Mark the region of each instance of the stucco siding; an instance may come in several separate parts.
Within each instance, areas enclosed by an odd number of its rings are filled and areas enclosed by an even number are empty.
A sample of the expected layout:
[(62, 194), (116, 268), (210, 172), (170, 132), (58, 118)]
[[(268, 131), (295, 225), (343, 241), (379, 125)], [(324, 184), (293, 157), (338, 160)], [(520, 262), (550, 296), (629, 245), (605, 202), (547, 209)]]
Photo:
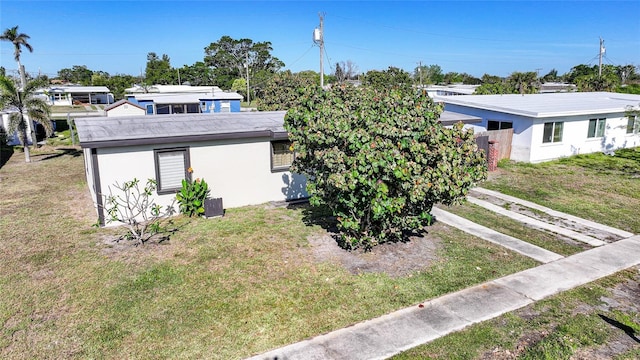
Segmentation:
[[(195, 143), (178, 143), (153, 146), (149, 145), (115, 148), (97, 148), (100, 179), (103, 195), (109, 195), (109, 185), (114, 194), (118, 191), (112, 186), (117, 182), (121, 184), (134, 178), (139, 179), (142, 187), (149, 178), (156, 179), (154, 150), (161, 149), (188, 147), (193, 179), (199, 178), (206, 180), (211, 189), (211, 197), (222, 197), (225, 209), (268, 202), (302, 198), (307, 196), (305, 189), (306, 181), (302, 175), (292, 175), (289, 171), (271, 172), (271, 151), (269, 139), (257, 139), (255, 140), (226, 140)], [(153, 196), (154, 201), (164, 207), (172, 203), (175, 194), (158, 195), (156, 192)], [(94, 183), (89, 178), (92, 174), (87, 171), (88, 183)]]
[(146, 111), (141, 108), (127, 104), (123, 104), (111, 109), (106, 112), (108, 117), (128, 116), (145, 115)]
[(304, 178), (299, 176), (292, 176), (289, 171), (277, 172), (271, 172), (271, 151), (269, 139), (251, 141), (249, 140), (231, 142), (227, 141), (209, 142), (191, 146), (190, 151), (194, 178), (204, 178), (212, 189), (211, 197), (223, 197), (224, 207), (236, 207), (264, 203), (270, 201), (278, 201), (306, 197), (306, 192), (298, 190), (305, 188)]
[[(604, 115), (563, 117), (544, 119), (539, 119), (534, 122), (532, 136), (532, 152), (529, 161), (536, 163), (573, 155), (597, 152), (610, 152), (620, 148), (640, 146), (640, 134), (626, 134), (627, 118), (621, 113)], [(544, 122), (563, 122), (563, 136), (561, 142), (553, 143), (543, 143)], [(606, 119), (604, 136), (588, 138), (589, 119)]]

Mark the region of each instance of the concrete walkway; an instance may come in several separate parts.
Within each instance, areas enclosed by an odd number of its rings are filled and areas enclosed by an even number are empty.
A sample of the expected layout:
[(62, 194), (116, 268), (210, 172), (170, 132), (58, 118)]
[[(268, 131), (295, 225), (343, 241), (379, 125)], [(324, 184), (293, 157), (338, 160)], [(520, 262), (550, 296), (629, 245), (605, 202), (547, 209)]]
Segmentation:
[(543, 265), (472, 287), (339, 330), (296, 343), (255, 356), (249, 359), (293, 360), (298, 359), (384, 359), (464, 328), (470, 325), (497, 317), (563, 291), (588, 283), (640, 264), (640, 236), (546, 208), (539, 205), (488, 190), (476, 187), (475, 191), (542, 211), (550, 215), (618, 235), (624, 239), (610, 243), (580, 234), (559, 226), (549, 227), (541, 221), (530, 222), (530, 218), (478, 199), (472, 201), (509, 217), (570, 237), (579, 239), (597, 247), (571, 256), (565, 257), (451, 214), (435, 207), (432, 211), (437, 220), (491, 242), (505, 247), (543, 263)]
[(630, 267), (640, 265), (640, 234), (530, 269), (469, 288), (407, 308), (333, 332), (267, 352), (250, 359), (308, 360), (315, 359), (384, 359), (417, 346), (462, 329), (470, 325), (497, 317), (508, 312), (518, 309), (550, 296), (610, 275)]
[(480, 238), (493, 243), (499, 245), (543, 263), (547, 263), (553, 261), (563, 258), (563, 256), (521, 240), (501, 233), (458, 216), (437, 208), (433, 208), (432, 213), (438, 221), (466, 232)]

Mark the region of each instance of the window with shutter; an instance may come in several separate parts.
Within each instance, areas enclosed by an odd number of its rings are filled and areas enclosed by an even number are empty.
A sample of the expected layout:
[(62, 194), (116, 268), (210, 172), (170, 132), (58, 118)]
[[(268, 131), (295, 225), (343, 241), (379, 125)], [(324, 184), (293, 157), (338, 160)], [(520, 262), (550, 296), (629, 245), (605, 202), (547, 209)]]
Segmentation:
[(286, 140), (282, 141), (271, 141), (271, 165), (272, 171), (281, 171), (288, 170), (293, 162), (294, 158), (294, 152), (291, 147), (292, 145), (291, 141)]
[(188, 148), (174, 148), (172, 149), (166, 149), (154, 150), (156, 170), (156, 178), (159, 194), (178, 191), (182, 185), (182, 180), (188, 176), (187, 170), (190, 165)]

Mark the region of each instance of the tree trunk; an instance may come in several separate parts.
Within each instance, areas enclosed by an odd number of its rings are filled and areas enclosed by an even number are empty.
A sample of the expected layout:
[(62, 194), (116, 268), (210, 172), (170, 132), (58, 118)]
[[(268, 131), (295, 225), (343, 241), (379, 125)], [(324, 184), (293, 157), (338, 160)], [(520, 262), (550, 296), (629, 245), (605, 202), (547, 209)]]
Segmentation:
[(30, 151), (27, 140), (26, 135), (26, 129), (24, 129), (22, 135), (24, 139), (23, 148), (25, 156), (25, 161), (26, 163), (30, 163), (31, 162)]

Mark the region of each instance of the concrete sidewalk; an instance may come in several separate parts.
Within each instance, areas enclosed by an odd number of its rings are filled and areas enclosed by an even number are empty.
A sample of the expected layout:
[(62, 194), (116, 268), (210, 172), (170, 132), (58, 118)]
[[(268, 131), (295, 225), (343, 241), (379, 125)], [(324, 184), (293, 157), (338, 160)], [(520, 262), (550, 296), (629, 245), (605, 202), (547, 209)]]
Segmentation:
[(422, 307), (417, 305), (407, 308), (339, 330), (255, 356), (250, 359), (306, 359), (384, 359), (414, 347), (428, 342), (476, 323), (497, 317), (505, 313), (521, 308), (544, 298), (607, 276), (627, 268), (640, 265), (640, 234), (541, 265), (537, 267), (488, 282), (425, 302)]

